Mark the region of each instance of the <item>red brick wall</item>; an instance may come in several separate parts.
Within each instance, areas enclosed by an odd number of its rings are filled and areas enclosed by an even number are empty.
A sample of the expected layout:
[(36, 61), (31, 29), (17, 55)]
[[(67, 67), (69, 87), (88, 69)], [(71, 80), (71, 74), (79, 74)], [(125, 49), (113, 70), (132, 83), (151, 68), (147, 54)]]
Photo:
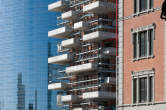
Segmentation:
[[(155, 68), (155, 101), (163, 101), (164, 99), (164, 21), (160, 19), (160, 11), (156, 11), (154, 12), (150, 12), (148, 15), (148, 13), (138, 16), (135, 17), (131, 19), (127, 20), (124, 21), (124, 86), (124, 104), (131, 104), (132, 102), (132, 82), (131, 71), (138, 71)], [(137, 61), (133, 61), (133, 49), (131, 32), (131, 28), (136, 28), (152, 24), (153, 23), (157, 24), (156, 25), (155, 33), (154, 48), (154, 58), (145, 59)], [(124, 16), (129, 16), (133, 14), (133, 0), (124, 0)], [(162, 1), (164, 0), (154, 0), (154, 8), (161, 7)]]

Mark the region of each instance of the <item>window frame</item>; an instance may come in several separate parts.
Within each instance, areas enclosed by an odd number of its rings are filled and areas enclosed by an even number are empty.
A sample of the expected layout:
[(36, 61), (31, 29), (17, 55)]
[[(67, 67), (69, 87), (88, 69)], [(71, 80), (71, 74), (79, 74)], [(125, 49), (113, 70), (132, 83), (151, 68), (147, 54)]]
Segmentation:
[[(154, 56), (154, 46), (155, 34), (155, 30), (156, 26), (154, 22), (153, 24), (142, 27), (137, 28), (135, 29), (131, 29), (132, 43), (133, 53), (132, 51), (133, 55), (133, 61), (144, 59), (149, 58), (153, 58)], [(146, 32), (146, 52), (144, 53), (147, 53), (143, 56), (140, 55), (140, 40), (139, 42), (140, 33), (143, 33), (141, 32)], [(137, 41), (136, 46), (135, 45), (134, 43), (136, 42), (134, 40), (136, 39)], [(151, 37), (152, 42), (149, 42), (150, 39), (149, 38)], [(134, 47), (137, 47), (137, 50), (133, 50), (136, 48)], [(151, 34), (149, 33), (151, 30), (152, 32)], [(152, 46), (151, 47), (151, 48), (148, 47)], [(135, 36), (136, 38), (134, 38)], [(151, 51), (151, 55), (150, 53)], [(135, 54), (136, 52), (136, 56)]]
[[(153, 69), (151, 70), (146, 70), (142, 71), (132, 72), (132, 105), (136, 105), (146, 103), (154, 103), (155, 99), (155, 70)], [(140, 98), (140, 79), (143, 79), (144, 78), (148, 79), (146, 81), (147, 86), (146, 87), (146, 99), (145, 101), (141, 101)], [(150, 84), (154, 87), (151, 87), (152, 90), (150, 94)], [(152, 85), (150, 82), (150, 78), (152, 78)], [(135, 83), (134, 85), (135, 82), (137, 86), (135, 87), (134, 88)], [(133, 89), (136, 88), (136, 91)], [(133, 81), (136, 80), (136, 82)], [(135, 95), (135, 94), (136, 94), (136, 98)], [(137, 93), (133, 93), (135, 92)]]
[[(146, 8), (141, 10), (141, 0), (133, 0), (133, 11), (134, 15), (138, 15), (142, 13), (148, 12), (152, 10), (154, 10), (154, 0), (147, 0), (146, 4)], [(145, 0), (143, 0), (143, 1), (144, 1)]]

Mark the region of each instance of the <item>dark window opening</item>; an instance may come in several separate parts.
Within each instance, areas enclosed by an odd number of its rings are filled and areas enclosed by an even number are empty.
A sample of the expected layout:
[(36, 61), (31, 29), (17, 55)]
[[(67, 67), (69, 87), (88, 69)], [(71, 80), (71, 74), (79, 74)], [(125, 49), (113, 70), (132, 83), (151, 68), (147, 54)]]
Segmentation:
[(142, 103), (147, 101), (147, 78), (140, 78), (140, 85), (139, 86), (140, 90), (139, 94), (140, 98), (139, 102)]

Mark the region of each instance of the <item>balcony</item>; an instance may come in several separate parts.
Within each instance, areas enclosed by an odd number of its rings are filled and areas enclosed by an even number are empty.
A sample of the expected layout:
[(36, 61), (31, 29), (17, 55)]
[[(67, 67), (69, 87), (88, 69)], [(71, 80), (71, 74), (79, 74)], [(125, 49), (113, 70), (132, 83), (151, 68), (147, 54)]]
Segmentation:
[(64, 54), (62, 55), (61, 55), (53, 57), (48, 58), (48, 63), (55, 64), (62, 64), (63, 65), (70, 62), (71, 60), (72, 62), (72, 55), (70, 54)]
[(48, 90), (65, 90), (69, 88), (69, 85), (65, 83), (53, 83), (48, 85)]
[(61, 18), (64, 20), (69, 20), (69, 21), (73, 20), (77, 18), (77, 12), (71, 10), (71, 11), (66, 12), (62, 13)]
[(78, 73), (87, 72), (95, 71), (97, 68), (97, 64), (95, 63), (86, 63), (88, 64), (84, 64), (75, 66), (67, 67), (66, 69), (66, 73), (69, 74), (74, 74)]
[(74, 108), (74, 110), (86, 110), (88, 109), (80, 108)]
[(71, 48), (76, 47), (80, 45), (80, 40), (77, 38), (70, 38), (72, 39), (68, 39), (61, 42), (61, 46), (65, 48)]
[(107, 47), (103, 49), (103, 54), (107, 56), (115, 56), (116, 54), (116, 48), (111, 47)]
[(98, 1), (94, 2), (84, 6), (83, 8), (83, 12), (86, 12), (98, 14), (106, 14), (112, 12), (114, 12), (116, 8), (116, 5), (113, 3), (107, 2)]
[(115, 38), (115, 33), (100, 31), (96, 31), (88, 34), (83, 35), (83, 41), (96, 42), (100, 42), (102, 40), (110, 39), (111, 38)]
[(68, 27), (62, 27), (57, 29), (56, 29), (48, 32), (48, 36), (50, 37), (63, 38), (68, 38), (70, 33), (72, 33), (72, 28)]
[(88, 28), (88, 23), (81, 21), (82, 22), (78, 22), (74, 24), (74, 30), (84, 30)]
[(110, 91), (111, 92), (100, 91), (96, 91), (94, 92), (89, 92), (83, 93), (82, 98), (85, 99), (102, 99), (106, 100), (107, 98), (107, 100), (111, 99), (115, 99), (116, 98), (116, 94), (115, 93)]
[(68, 8), (69, 2), (68, 1), (60, 0), (58, 1), (53, 3), (49, 5), (48, 6), (48, 10), (51, 11), (61, 12), (66, 9)]
[(78, 96), (76, 95), (68, 95), (64, 96), (61, 96), (61, 101), (64, 103), (77, 102), (80, 100)]

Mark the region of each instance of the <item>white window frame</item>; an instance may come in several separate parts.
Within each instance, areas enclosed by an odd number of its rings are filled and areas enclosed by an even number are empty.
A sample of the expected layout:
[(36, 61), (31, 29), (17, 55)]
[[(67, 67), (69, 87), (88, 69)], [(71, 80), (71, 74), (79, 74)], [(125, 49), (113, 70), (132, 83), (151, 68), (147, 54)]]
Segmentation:
[[(140, 71), (132, 72), (132, 101), (132, 105), (136, 105), (143, 104), (143, 103), (140, 103), (139, 100), (140, 96), (139, 98), (139, 93), (140, 89), (139, 86), (139, 82), (140, 78), (145, 78), (146, 76), (147, 80), (147, 102), (144, 103), (148, 104), (154, 104), (155, 98), (155, 69), (150, 69), (152, 70), (148, 70)], [(149, 81), (150, 77), (153, 77), (153, 92), (152, 101), (149, 101)], [(137, 99), (135, 104), (133, 98), (134, 100), (134, 90), (133, 92), (134, 87), (133, 86), (134, 86), (133, 81), (134, 83), (134, 79), (137, 79)]]
[(134, 0), (133, 1), (133, 5), (134, 9), (133, 7), (133, 13), (134, 13), (133, 16), (137, 16), (141, 14), (151, 12), (149, 11), (154, 11), (154, 4), (154, 0), (153, 1), (153, 7), (151, 9), (150, 6), (150, 0), (148, 0), (147, 7), (147, 9), (143, 11), (140, 11), (140, 0), (136, 0), (136, 6), (137, 4), (136, 12), (134, 12), (135, 9), (135, 4)]
[[(155, 32), (156, 24), (155, 23), (145, 26), (133, 29), (131, 29), (132, 36), (132, 40), (133, 50), (132, 49), (133, 53), (133, 61), (144, 59), (149, 58), (153, 58), (154, 56), (154, 41), (153, 44), (153, 51), (152, 55), (149, 55), (149, 35), (148, 31), (151, 30), (153, 30), (153, 34), (152, 39), (155, 40)], [(143, 57), (140, 57), (139, 54), (139, 42), (138, 37), (140, 36), (138, 36), (140, 32), (144, 32), (142, 31), (147, 31), (147, 55)], [(136, 34), (137, 40), (137, 44), (136, 42), (137, 46), (137, 54), (135, 59), (134, 57), (134, 46), (133, 42), (134, 38), (133, 39), (134, 36), (132, 35)]]

